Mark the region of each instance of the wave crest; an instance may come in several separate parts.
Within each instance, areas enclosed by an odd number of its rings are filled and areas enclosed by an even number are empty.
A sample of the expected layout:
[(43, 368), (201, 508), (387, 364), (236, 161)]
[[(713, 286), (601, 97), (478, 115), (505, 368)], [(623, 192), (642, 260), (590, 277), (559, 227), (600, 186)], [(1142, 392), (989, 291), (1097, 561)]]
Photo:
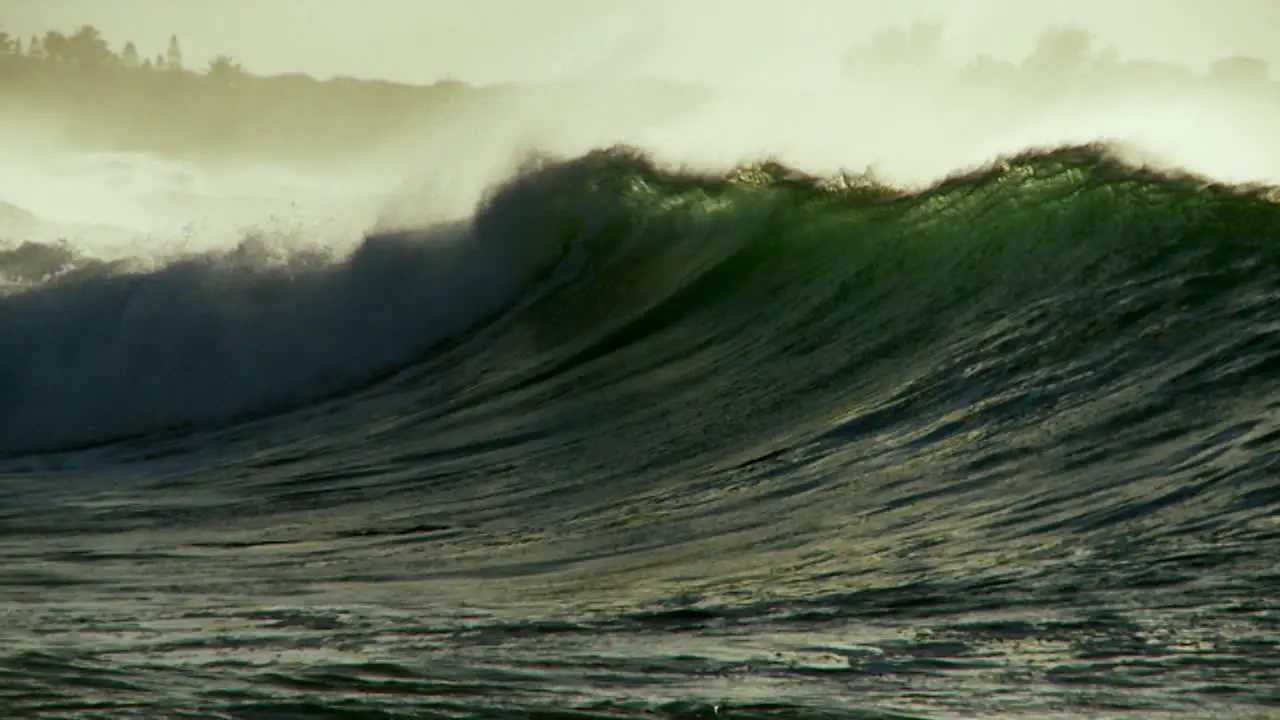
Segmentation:
[[(1058, 335), (1095, 333), (1089, 314), (1107, 315), (1097, 301), (1127, 283), (1153, 283), (1152, 276), (1213, 275), (1213, 288), (1231, 288), (1231, 267), (1257, 267), (1280, 223), (1268, 189), (1235, 187), (1131, 164), (1106, 145), (1026, 151), (915, 191), (882, 184), (870, 175), (816, 178), (769, 161), (721, 175), (665, 170), (634, 149), (612, 147), (571, 160), (535, 159), (488, 196), (470, 220), (371, 235), (347, 257), (278, 249), (252, 238), (230, 251), (186, 257), (156, 269), (81, 259), (72, 248), (29, 243), (0, 252), (0, 273), (24, 287), (0, 298), (0, 451), (21, 452), (72, 446), (185, 425), (217, 423), (305, 404), (406, 368), (439, 343), (523, 302), (518, 321), (535, 343), (524, 357), (501, 360), (543, 379), (618, 351), (716, 307), (721, 323), (695, 331), (711, 338), (739, 326), (770, 334), (766, 346), (810, 347), (814, 331), (873, 362), (891, 347), (901, 356), (953, 325), (980, 316), (1020, 315), (1028, 307), (1057, 302), (1078, 326)], [(531, 306), (531, 289), (559, 266), (558, 291)]]

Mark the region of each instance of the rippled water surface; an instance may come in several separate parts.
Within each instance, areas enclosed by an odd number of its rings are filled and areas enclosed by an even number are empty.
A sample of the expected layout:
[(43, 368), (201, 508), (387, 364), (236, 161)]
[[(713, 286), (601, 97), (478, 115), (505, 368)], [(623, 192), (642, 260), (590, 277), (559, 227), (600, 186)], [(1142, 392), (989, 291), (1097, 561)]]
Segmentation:
[[(334, 717), (884, 717), (1266, 717), (1280, 709), (1280, 213), (1268, 193), (1128, 167), (1098, 147), (1027, 154), (912, 195), (872, 185), (825, 185), (769, 164), (725, 179), (672, 174), (622, 150), (541, 165), (512, 180), (468, 223), (370, 237), (351, 257), (265, 259), (248, 248), (147, 269), (116, 267), (33, 245), (0, 260), (15, 289), (0, 298), (0, 701), (7, 717), (329, 718)], [(21, 275), (35, 257), (70, 269), (37, 279)]]

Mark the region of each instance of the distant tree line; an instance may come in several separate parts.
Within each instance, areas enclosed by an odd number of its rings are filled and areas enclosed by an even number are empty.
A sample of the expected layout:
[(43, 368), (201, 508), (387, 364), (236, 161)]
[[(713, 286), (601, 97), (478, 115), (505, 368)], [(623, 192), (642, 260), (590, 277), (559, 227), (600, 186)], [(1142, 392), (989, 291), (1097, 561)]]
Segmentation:
[[(182, 53), (176, 34), (170, 37), (167, 50), (152, 57), (143, 58), (132, 41), (126, 42), (119, 53), (114, 53), (97, 28), (84, 24), (69, 35), (58, 31), (48, 31), (43, 36), (33, 35), (24, 44), (21, 38), (0, 30), (0, 59), (9, 65), (26, 61), (30, 63), (53, 63), (76, 66), (86, 70), (99, 70), (109, 68), (180, 71), (184, 70)], [(224, 55), (209, 64), (211, 70), (215, 64), (229, 64), (242, 71), (237, 65)]]
[[(255, 75), (229, 55), (217, 55), (198, 69), (188, 68), (178, 36), (170, 36), (163, 52), (145, 56), (132, 41), (115, 51), (97, 28), (86, 24), (69, 33), (51, 31), (24, 39), (0, 30), (0, 125), (30, 124), (31, 134), (56, 132), (57, 141), (93, 149), (144, 150), (171, 154), (222, 157), (248, 156), (295, 161), (323, 161), (355, 157), (399, 132), (415, 132), (442, 110), (462, 106), (491, 108), (520, 90), (510, 87), (475, 88), (449, 79), (426, 87), (342, 77), (322, 81), (301, 73)], [(886, 30), (845, 53), (843, 70), (851, 83), (878, 82), (929, 92), (930, 86), (976, 92), (979, 107), (984, 93), (1002, 93), (1035, 100), (1037, 106), (1119, 93), (1239, 90), (1280, 103), (1280, 90), (1269, 79), (1266, 61), (1238, 55), (1218, 60), (1204, 76), (1172, 63), (1122, 60), (1114, 48), (1101, 47), (1092, 33), (1076, 28), (1055, 28), (1042, 33), (1030, 54), (1017, 63), (982, 55), (959, 63), (946, 56), (944, 25), (926, 21)], [(664, 99), (655, 106), (689, 106), (706, 98), (702, 91), (684, 86), (637, 86), (623, 90)]]
[(343, 77), (322, 81), (302, 73), (257, 76), (228, 54), (217, 55), (197, 70), (187, 67), (179, 37), (170, 35), (165, 51), (145, 56), (131, 40), (115, 51), (97, 28), (84, 24), (70, 33), (51, 31), (25, 40), (0, 29), (0, 120), (0, 124), (30, 124), (33, 133), (56, 131), (58, 142), (95, 149), (141, 150), (184, 155), (228, 157), (249, 155), (270, 159), (320, 161), (356, 156), (398, 130), (448, 105), (485, 97), (494, 93), (446, 80), (427, 87)]
[(1084, 88), (1105, 89), (1126, 86), (1202, 86), (1262, 89), (1269, 83), (1269, 66), (1264, 59), (1241, 55), (1225, 57), (1212, 63), (1207, 74), (1200, 76), (1185, 67), (1173, 63), (1143, 60), (1121, 60), (1117, 48), (1100, 45), (1093, 34), (1081, 28), (1062, 27), (1045, 30), (1038, 38), (1031, 53), (1020, 62), (1000, 60), (985, 54), (961, 63), (950, 62), (945, 53), (945, 26), (939, 21), (921, 21), (879, 32), (869, 42), (850, 48), (844, 57), (844, 73), (851, 81), (867, 80), (882, 74), (900, 77), (904, 75), (947, 82), (966, 80), (978, 85), (993, 85), (1024, 90), (1035, 88), (1057, 95)]

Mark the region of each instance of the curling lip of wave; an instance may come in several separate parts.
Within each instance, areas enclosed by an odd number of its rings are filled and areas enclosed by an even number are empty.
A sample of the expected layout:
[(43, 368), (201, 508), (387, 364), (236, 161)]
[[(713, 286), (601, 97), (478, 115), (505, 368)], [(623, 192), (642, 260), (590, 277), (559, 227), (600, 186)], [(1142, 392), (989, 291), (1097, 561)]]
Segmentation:
[(280, 253), (262, 239), (247, 239), (232, 251), (184, 257), (158, 269), (142, 270), (127, 261), (106, 262), (80, 257), (71, 246), (28, 243), (0, 251), (0, 276), (21, 290), (0, 298), (0, 452), (19, 453), (71, 448), (185, 426), (218, 423), (286, 409), (362, 384), (409, 364), (431, 346), (501, 310), (557, 264), (569, 247), (559, 236), (528, 230), (536, 209), (570, 180), (571, 168), (560, 172), (524, 173), (492, 192), (471, 220), (371, 235), (349, 256), (336, 259), (318, 251)]

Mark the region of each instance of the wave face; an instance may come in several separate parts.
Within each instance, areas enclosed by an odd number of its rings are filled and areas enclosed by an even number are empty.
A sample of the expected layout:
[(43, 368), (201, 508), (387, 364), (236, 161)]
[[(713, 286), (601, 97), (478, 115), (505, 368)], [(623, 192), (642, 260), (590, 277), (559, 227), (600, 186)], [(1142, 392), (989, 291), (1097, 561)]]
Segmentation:
[(513, 182), (493, 197), (472, 222), (371, 236), (348, 257), (336, 258), (324, 250), (285, 251), (256, 236), (245, 240), (232, 251), (192, 255), (150, 271), (126, 261), (108, 262), (79, 256), (66, 244), (25, 243), (0, 252), (0, 278), (27, 291), (10, 294), (0, 306), (0, 451), (21, 452), (57, 449), (194, 424), (208, 424), (296, 406), (401, 368), (422, 355), (427, 348), (498, 310), (565, 251), (567, 239), (516, 231), (531, 209), (565, 181), (550, 173)]
[(860, 178), (816, 179), (770, 163), (715, 177), (667, 171), (626, 148), (534, 164), (494, 193), (469, 222), (371, 237), (350, 257), (274, 256), (255, 243), (150, 270), (78, 260), (71, 249), (29, 245), (0, 252), (0, 272), (19, 286), (0, 299), (1, 596), (14, 608), (0, 665), (10, 687), (0, 698), (26, 713), (203, 707), (215, 717), (329, 717), (338, 712), (490, 717), (544, 710), (605, 716), (896, 717), (1133, 713), (1214, 717), (1280, 703), (1279, 578), (1274, 563), (1280, 528), (1280, 209), (1271, 192), (1128, 165), (1097, 145), (1025, 153), (912, 193)]

